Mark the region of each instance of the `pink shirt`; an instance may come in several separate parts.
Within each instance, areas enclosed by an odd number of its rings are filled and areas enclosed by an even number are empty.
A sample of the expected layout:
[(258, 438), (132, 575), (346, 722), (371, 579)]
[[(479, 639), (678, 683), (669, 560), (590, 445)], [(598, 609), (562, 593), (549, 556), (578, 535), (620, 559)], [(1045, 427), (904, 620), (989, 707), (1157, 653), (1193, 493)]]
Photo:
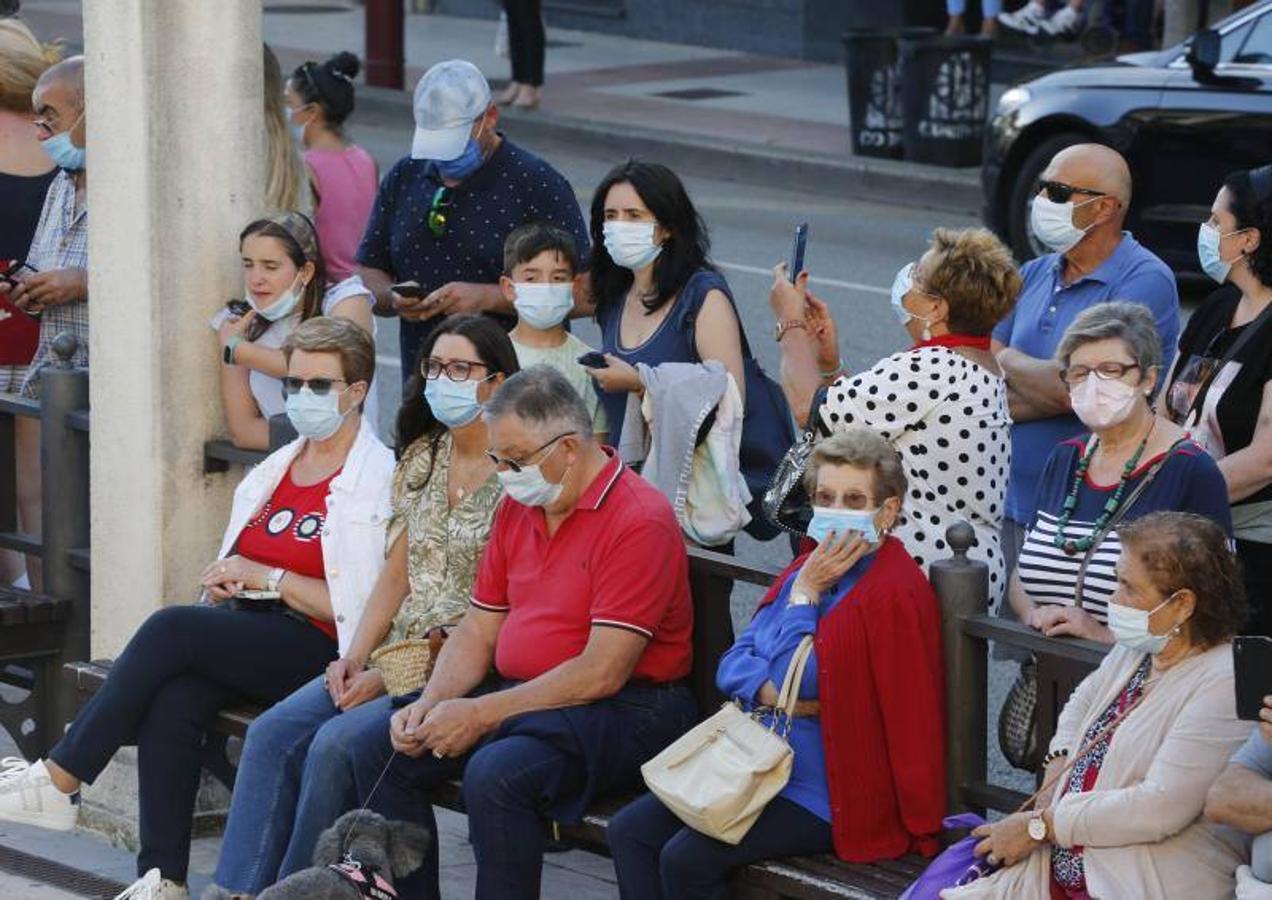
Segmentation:
[(354, 273), (355, 255), (364, 231), (378, 187), (374, 160), (364, 149), (354, 144), (341, 151), (311, 149), (304, 152), (304, 160), (314, 173), (319, 199), (314, 219), (330, 283), (339, 282)]

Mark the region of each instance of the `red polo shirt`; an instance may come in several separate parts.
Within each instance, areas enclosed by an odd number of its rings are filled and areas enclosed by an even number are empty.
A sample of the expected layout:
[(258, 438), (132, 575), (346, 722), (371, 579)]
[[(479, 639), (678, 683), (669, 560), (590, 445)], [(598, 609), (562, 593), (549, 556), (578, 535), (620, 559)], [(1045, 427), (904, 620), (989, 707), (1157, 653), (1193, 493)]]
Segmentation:
[(623, 628), (649, 639), (631, 679), (664, 683), (685, 677), (691, 668), (692, 607), (689, 593), (687, 552), (671, 505), (657, 489), (625, 467), (610, 448), (604, 448), (611, 460), (583, 493), (572, 512), (549, 538), (544, 512), (505, 497), (498, 507), (473, 590), (473, 606), (507, 615), (497, 638), (495, 664), (502, 677), (518, 680), (530, 680), (582, 653), (593, 627)]

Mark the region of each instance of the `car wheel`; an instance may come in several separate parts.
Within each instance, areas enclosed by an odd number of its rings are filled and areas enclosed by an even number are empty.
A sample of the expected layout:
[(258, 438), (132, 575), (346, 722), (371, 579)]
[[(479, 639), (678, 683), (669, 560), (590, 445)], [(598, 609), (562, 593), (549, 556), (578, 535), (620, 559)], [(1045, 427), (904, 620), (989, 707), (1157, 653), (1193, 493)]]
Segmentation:
[(1012, 251), (1021, 262), (1049, 252), (1034, 236), (1030, 227), (1030, 207), (1036, 183), (1054, 156), (1063, 149), (1078, 144), (1091, 142), (1091, 138), (1079, 132), (1064, 132), (1047, 138), (1039, 143), (1027, 156), (1017, 170), (1012, 186), (1007, 208), (1007, 227)]

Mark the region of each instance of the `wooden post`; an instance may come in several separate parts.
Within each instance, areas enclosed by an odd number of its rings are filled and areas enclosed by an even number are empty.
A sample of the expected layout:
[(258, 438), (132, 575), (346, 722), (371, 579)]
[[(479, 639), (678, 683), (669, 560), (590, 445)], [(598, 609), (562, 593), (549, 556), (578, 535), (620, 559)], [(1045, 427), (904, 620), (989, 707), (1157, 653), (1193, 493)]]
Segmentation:
[(402, 0), (365, 0), (365, 32), (367, 69), (366, 80), (368, 85), (398, 89), (404, 89), (404, 35), (405, 15)]

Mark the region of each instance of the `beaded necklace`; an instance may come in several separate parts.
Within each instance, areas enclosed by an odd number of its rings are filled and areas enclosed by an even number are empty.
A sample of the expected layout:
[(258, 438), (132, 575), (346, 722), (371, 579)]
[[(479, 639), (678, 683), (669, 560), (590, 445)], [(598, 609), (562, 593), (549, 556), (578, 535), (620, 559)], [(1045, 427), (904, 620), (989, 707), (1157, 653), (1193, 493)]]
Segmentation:
[(1072, 486), (1064, 502), (1052, 544), (1070, 556), (1089, 550), (1119, 507), (1126, 489), (1127, 482), (1137, 465), (1155, 428), (1155, 419), (1144, 438), (1123, 467), (1116, 489), (1105, 503), (1102, 511), (1094, 523), (1090, 534), (1077, 540), (1066, 539), (1064, 534), (1077, 504), (1078, 494), (1093, 457), (1099, 446), (1099, 438), (1094, 438), (1078, 464)]

